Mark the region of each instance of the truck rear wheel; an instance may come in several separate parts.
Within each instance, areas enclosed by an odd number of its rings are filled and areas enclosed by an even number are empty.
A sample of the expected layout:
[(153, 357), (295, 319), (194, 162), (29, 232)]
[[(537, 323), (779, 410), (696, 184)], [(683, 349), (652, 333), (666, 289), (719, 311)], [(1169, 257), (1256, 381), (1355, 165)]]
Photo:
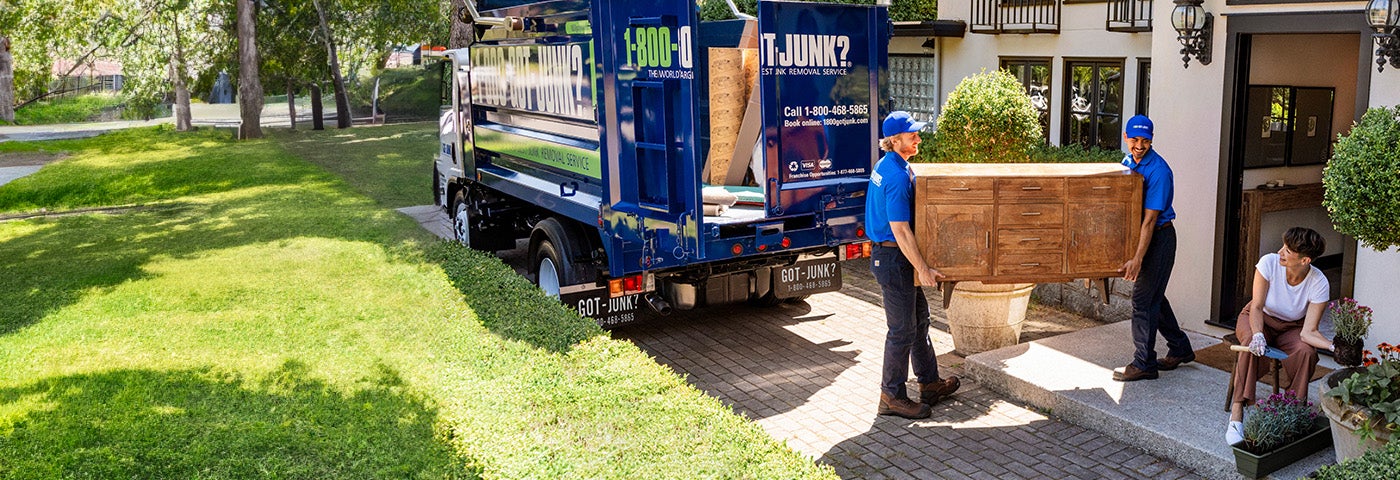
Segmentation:
[(555, 218), (546, 218), (537, 224), (532, 235), (532, 245), (529, 252), (530, 272), (534, 276), (536, 284), (550, 296), (558, 297), (561, 287), (590, 281), (594, 279), (574, 263), (580, 249), (585, 248), (580, 242), (583, 235), (575, 229), (569, 229), (575, 224), (566, 224)]
[(565, 266), (564, 262), (552, 243), (548, 240), (543, 240), (536, 248), (534, 258), (531, 263), (535, 276), (535, 283), (548, 295), (557, 299), (560, 295), (560, 290), (565, 281), (560, 272), (569, 270)]

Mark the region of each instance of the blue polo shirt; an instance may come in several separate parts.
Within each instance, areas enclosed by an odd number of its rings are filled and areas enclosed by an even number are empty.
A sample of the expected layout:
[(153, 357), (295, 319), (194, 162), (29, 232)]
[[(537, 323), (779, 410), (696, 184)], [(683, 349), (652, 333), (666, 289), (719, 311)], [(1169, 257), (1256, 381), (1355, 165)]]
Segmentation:
[(913, 188), (913, 172), (907, 161), (895, 152), (887, 152), (883, 158), (877, 162), (872, 172), (868, 186), (866, 202), (866, 236), (873, 242), (894, 241), (895, 237), (890, 226), (891, 222), (912, 222)]
[(1141, 174), (1144, 179), (1144, 186), (1143, 209), (1161, 211), (1156, 221), (1156, 226), (1161, 226), (1174, 219), (1175, 215), (1172, 205), (1174, 193), (1174, 179), (1170, 166), (1154, 149), (1150, 149), (1140, 162), (1134, 162), (1131, 154), (1126, 155), (1122, 163), (1136, 173)]

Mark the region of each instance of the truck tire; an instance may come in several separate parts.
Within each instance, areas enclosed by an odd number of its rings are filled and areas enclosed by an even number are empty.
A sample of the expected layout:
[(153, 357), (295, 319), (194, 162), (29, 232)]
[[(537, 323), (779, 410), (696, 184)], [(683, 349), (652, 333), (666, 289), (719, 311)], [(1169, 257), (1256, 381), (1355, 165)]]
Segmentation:
[(556, 298), (560, 297), (560, 288), (567, 284), (563, 273), (569, 270), (565, 263), (566, 261), (558, 252), (551, 241), (546, 239), (540, 242), (536, 247), (531, 262), (531, 270), (534, 275), (536, 285), (548, 295)]
[(472, 244), (471, 239), (472, 233), (470, 209), (467, 202), (466, 190), (458, 190), (451, 203), (451, 222), (453, 235), (453, 239), (464, 246), (471, 248)]
[(537, 223), (531, 236), (530, 261), (529, 267), (537, 285), (549, 295), (558, 297), (560, 287), (572, 285), (594, 280), (593, 276), (575, 262), (579, 252), (586, 251), (587, 245), (583, 240), (585, 233), (576, 228), (577, 224), (570, 220), (560, 220), (556, 218), (547, 218)]

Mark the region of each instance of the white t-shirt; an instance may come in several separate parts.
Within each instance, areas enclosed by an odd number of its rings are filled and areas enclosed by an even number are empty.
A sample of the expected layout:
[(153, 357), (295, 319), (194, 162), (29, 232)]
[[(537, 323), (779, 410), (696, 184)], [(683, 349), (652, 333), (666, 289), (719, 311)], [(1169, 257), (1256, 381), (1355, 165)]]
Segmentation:
[(1278, 253), (1269, 253), (1260, 259), (1256, 268), (1270, 284), (1263, 307), (1263, 312), (1284, 321), (1295, 321), (1303, 319), (1310, 303), (1325, 303), (1329, 301), (1330, 287), (1328, 280), (1320, 270), (1310, 265), (1308, 275), (1297, 285), (1289, 285), (1286, 278), (1286, 269), (1280, 263)]

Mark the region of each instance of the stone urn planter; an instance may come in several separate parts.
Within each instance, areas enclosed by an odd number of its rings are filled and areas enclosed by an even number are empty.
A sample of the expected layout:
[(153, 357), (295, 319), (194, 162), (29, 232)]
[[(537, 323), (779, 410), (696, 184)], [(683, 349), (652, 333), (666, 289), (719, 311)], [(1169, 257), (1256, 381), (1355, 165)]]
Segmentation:
[[(1357, 367), (1338, 369), (1325, 377), (1319, 386), (1320, 407), (1330, 422), (1337, 463), (1359, 457), (1367, 451), (1381, 449), (1389, 442), (1394, 432), (1385, 426), (1383, 419), (1372, 417), (1369, 411), (1356, 405), (1344, 404), (1337, 398), (1324, 394), (1352, 375), (1365, 369)], [(1370, 422), (1374, 437), (1367, 439), (1362, 437), (1357, 431), (1365, 422)]]
[(1292, 442), (1267, 452), (1255, 453), (1242, 448), (1243, 442), (1232, 445), (1237, 465), (1237, 472), (1247, 478), (1260, 478), (1302, 459), (1333, 443), (1334, 438), (1329, 432), (1327, 418), (1317, 417), (1312, 432)]
[(955, 285), (951, 301), (946, 312), (950, 331), (956, 352), (964, 356), (1005, 347), (1017, 344), (1027, 311), (1034, 284), (986, 284), (974, 281), (962, 281)]

